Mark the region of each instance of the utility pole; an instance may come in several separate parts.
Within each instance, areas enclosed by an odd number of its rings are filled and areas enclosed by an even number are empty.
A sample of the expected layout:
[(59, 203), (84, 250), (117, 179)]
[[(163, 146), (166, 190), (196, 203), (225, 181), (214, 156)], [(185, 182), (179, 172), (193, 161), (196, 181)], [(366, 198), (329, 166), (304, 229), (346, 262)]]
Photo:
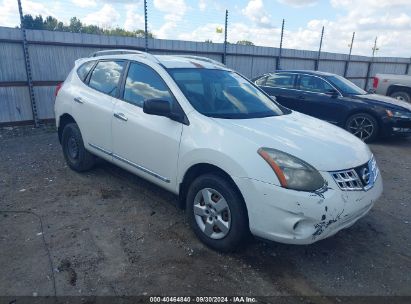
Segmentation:
[(147, 16), (147, 0), (144, 0), (144, 10), (145, 26), (145, 52), (149, 51), (148, 50), (148, 33)]
[(372, 63), (373, 63), (376, 51), (380, 50), (377, 47), (377, 38), (379, 37), (376, 37), (374, 43), (373, 47), (372, 48), (372, 55), (371, 60), (368, 64), (367, 72), (366, 76), (366, 80), (364, 88), (364, 90), (367, 90), (369, 82), (369, 78), (370, 76)]
[(21, 0), (17, 0), (18, 4), (18, 8), (20, 17), (20, 24), (22, 35), (23, 49), (25, 62), (26, 74), (29, 92), (29, 96), (30, 98), (33, 117), (33, 119), (35, 127), (39, 127), (39, 121), (37, 111), (37, 107), (35, 99), (33, 84), (32, 77), (31, 67), (28, 49), (26, 30), (24, 26), (24, 20), (22, 7), (21, 2)]
[(374, 59), (376, 51), (380, 50), (379, 49), (378, 47), (377, 49), (377, 38), (379, 37), (376, 37), (374, 43), (374, 45), (372, 49), (372, 59)]
[(348, 58), (345, 65), (344, 73), (344, 77), (346, 77), (348, 70), (349, 63), (351, 58), (352, 50), (355, 36), (355, 32), (353, 32), (352, 37), (351, 43), (349, 44), (350, 50), (349, 48), (349, 53)]
[(282, 53), (283, 37), (284, 33), (285, 19), (283, 19), (282, 22), (281, 35), (280, 40), (279, 55), (277, 60), (276, 69), (279, 70), (281, 69), (281, 59)]
[(318, 70), (320, 58), (322, 46), (324, 31), (324, 27), (323, 25), (322, 29), (319, 48), (317, 59), (315, 63), (315, 68), (316, 72)]
[(227, 34), (228, 18), (228, 10), (226, 10), (225, 15), (225, 29), (224, 36), (225, 34), (224, 39), (224, 49), (223, 60), (223, 64), (226, 64), (227, 48)]

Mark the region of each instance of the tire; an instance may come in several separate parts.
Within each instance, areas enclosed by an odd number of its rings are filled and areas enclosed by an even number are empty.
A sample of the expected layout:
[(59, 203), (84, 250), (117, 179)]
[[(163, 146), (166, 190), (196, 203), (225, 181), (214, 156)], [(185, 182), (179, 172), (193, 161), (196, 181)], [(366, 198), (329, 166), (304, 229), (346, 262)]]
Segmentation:
[(93, 155), (85, 149), (83, 141), (79, 127), (76, 123), (68, 123), (64, 128), (62, 134), (62, 146), (64, 157), (69, 167), (73, 170), (79, 172), (83, 172), (89, 170), (94, 166), (95, 162), (95, 156)]
[(377, 120), (369, 114), (365, 113), (360, 113), (352, 115), (348, 118), (346, 124), (345, 129), (362, 140), (367, 143), (374, 141), (378, 135), (379, 128)]
[(396, 91), (391, 94), (390, 97), (401, 100), (411, 103), (411, 98), (410, 93), (403, 91)]
[(204, 244), (213, 249), (222, 252), (231, 252), (236, 250), (248, 240), (250, 235), (247, 210), (242, 197), (233, 184), (225, 178), (216, 174), (206, 174), (196, 178), (189, 187), (186, 202), (186, 211), (189, 222), (196, 235)]

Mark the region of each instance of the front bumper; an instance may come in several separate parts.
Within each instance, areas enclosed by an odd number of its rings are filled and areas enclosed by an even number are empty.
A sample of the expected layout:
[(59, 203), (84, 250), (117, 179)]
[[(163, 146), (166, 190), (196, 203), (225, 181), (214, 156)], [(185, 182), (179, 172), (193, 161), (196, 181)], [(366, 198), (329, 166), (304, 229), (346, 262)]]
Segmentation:
[(383, 135), (387, 136), (394, 135), (407, 136), (411, 135), (411, 119), (407, 118), (387, 118), (383, 120), (382, 131)]
[(248, 209), (250, 229), (255, 236), (274, 241), (293, 244), (310, 244), (330, 236), (345, 228), (350, 226), (367, 213), (383, 192), (381, 173), (377, 178), (373, 187), (367, 191), (341, 191), (329, 172), (321, 172), (329, 187), (323, 193), (307, 192), (286, 189), (275, 185), (248, 178), (234, 178), (244, 197)]

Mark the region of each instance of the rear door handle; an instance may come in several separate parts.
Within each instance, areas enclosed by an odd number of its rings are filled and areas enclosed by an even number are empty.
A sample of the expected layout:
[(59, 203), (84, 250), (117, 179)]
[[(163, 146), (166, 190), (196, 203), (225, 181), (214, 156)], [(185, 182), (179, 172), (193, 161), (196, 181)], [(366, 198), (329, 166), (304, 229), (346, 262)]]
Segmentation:
[(304, 100), (305, 98), (305, 96), (303, 95), (299, 95), (297, 98), (300, 100)]
[(80, 104), (84, 104), (84, 102), (80, 97), (76, 97), (75, 96), (74, 101)]
[(116, 118), (124, 121), (128, 121), (128, 118), (124, 115), (126, 114), (120, 113), (114, 113), (114, 117), (116, 117)]

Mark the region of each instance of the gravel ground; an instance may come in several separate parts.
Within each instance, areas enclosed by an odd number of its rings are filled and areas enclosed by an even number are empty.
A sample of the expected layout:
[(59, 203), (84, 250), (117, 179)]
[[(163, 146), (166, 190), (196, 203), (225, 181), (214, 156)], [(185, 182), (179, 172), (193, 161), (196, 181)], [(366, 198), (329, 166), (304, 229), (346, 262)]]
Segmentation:
[[(45, 296), (54, 294), (52, 275), (55, 276), (57, 295), (242, 295), (246, 296), (289, 295), (301, 296), (324, 295), (341, 296), (364, 295), (396, 295), (411, 296), (411, 175), (411, 139), (389, 139), (371, 145), (380, 167), (384, 180), (384, 193), (370, 213), (350, 228), (342, 231), (333, 237), (308, 246), (287, 245), (254, 241), (238, 254), (219, 254), (203, 246), (195, 237), (188, 226), (183, 211), (176, 207), (177, 199), (169, 193), (102, 160), (94, 170), (84, 174), (75, 173), (66, 166), (54, 127), (36, 128), (0, 128), (0, 210), (24, 210), (36, 213), (0, 213), (0, 296), (32, 295)], [(50, 252), (54, 273), (51, 272), (46, 247)], [(39, 220), (34, 214), (41, 216), (44, 230), (42, 235)], [(43, 236), (48, 246), (43, 245)]]

